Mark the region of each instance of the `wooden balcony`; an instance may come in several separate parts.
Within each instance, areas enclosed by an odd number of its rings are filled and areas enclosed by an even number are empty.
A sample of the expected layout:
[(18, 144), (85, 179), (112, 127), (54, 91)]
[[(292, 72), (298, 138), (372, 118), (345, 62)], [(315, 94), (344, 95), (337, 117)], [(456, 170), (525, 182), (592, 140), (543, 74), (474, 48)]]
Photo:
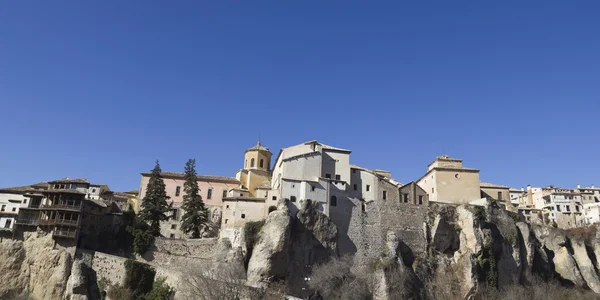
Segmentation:
[(63, 229), (57, 229), (52, 232), (53, 237), (62, 238), (68, 238), (75, 239), (77, 236), (77, 229), (67, 229), (61, 228)]

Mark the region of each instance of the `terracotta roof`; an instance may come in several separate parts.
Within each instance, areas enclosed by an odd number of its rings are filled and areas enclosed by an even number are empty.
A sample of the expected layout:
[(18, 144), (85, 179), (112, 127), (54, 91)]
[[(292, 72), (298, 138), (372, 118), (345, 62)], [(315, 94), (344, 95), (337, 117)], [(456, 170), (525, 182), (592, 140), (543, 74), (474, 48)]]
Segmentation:
[(260, 139), (259, 139), (256, 145), (252, 147), (247, 149), (245, 152), (252, 151), (270, 151), (269, 149), (261, 145)]
[(78, 178), (76, 179), (65, 178), (61, 179), (48, 182), (52, 184), (55, 183), (90, 183), (85, 179)]
[[(222, 176), (202, 175), (196, 175), (198, 181), (213, 182), (235, 183), (239, 183), (240, 182), (236, 179), (231, 177)], [(172, 172), (162, 172), (161, 175), (164, 178), (182, 179), (186, 178), (184, 173)], [(144, 172), (140, 174), (143, 176), (151, 176), (151, 172)]]
[(508, 186), (504, 186), (490, 183), (482, 182), (480, 182), (480, 187), (484, 187), (501, 188), (509, 188)]
[(224, 201), (253, 201), (262, 202), (266, 200), (266, 198), (248, 197), (227, 197), (222, 199)]

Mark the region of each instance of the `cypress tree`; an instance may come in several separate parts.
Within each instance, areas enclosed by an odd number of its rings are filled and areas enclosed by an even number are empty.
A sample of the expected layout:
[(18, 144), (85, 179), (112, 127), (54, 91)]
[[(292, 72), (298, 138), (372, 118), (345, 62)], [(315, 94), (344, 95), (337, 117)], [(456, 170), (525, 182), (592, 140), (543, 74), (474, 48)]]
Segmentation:
[(189, 159), (185, 167), (185, 175), (184, 192), (182, 208), (184, 211), (181, 221), (181, 229), (184, 233), (189, 234), (191, 233), (192, 238), (199, 238), (201, 233), (209, 224), (208, 210), (205, 206), (203, 200), (199, 194), (199, 190), (195, 168), (195, 159)]
[(154, 169), (152, 170), (149, 182), (147, 186), (146, 193), (141, 205), (140, 219), (144, 222), (150, 225), (150, 232), (155, 236), (160, 236), (160, 221), (168, 220), (169, 217), (166, 213), (170, 210), (171, 206), (167, 202), (168, 196), (166, 195), (165, 184), (161, 175), (161, 168), (157, 159)]

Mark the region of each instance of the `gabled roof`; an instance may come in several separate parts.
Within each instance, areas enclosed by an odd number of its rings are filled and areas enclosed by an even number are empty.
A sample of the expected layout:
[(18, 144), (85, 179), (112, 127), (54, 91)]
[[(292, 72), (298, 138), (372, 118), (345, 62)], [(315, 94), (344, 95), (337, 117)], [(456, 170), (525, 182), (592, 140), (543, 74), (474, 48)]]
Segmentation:
[(491, 183), (481, 182), (480, 183), (480, 187), (495, 188), (510, 189), (510, 187), (506, 186), (499, 185)]
[[(235, 178), (223, 176), (201, 175), (196, 175), (198, 181), (211, 182), (217, 182), (230, 183), (239, 184), (239, 181)], [(185, 174), (176, 172), (161, 172), (161, 176), (164, 178), (181, 179), (185, 179)], [(150, 177), (152, 173), (148, 172), (144, 172), (140, 174), (143, 176)]]

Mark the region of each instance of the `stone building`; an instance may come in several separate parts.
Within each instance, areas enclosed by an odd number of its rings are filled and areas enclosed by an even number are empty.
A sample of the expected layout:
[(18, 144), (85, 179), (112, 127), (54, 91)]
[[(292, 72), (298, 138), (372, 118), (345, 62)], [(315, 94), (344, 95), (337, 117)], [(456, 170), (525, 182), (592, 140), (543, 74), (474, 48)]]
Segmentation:
[(584, 212), (585, 224), (591, 224), (600, 223), (600, 188), (597, 188), (593, 185), (582, 188), (579, 184), (575, 190), (581, 194)]
[(435, 202), (458, 204), (465, 204), (475, 200), (481, 199), (481, 195), (479, 173), (479, 169), (465, 168), (462, 164), (462, 160), (449, 157), (445, 155), (436, 158), (433, 162), (428, 165), (428, 170), (417, 182), (429, 195), (429, 200)]
[[(170, 213), (170, 219), (166, 221), (161, 222), (161, 234), (166, 237), (173, 238), (185, 238), (186, 236), (180, 229), (181, 217), (184, 213), (180, 206), (183, 204), (185, 173), (167, 172), (162, 172), (161, 175), (165, 184), (166, 193), (173, 207)], [(230, 189), (239, 188), (240, 182), (235, 178), (220, 176), (197, 175), (197, 181), (202, 199), (209, 210), (211, 218), (219, 224), (221, 218), (223, 203), (223, 199), (227, 197), (227, 194)], [(149, 181), (151, 173), (141, 173), (142, 176), (140, 186), (139, 200), (143, 201)]]
[(551, 186), (540, 188), (532, 187), (528, 186), (524, 201), (519, 210), (522, 211), (521, 207), (528, 208), (534, 208), (542, 211), (542, 213), (548, 215), (549, 222), (556, 223), (559, 228), (571, 228), (583, 225), (585, 221), (583, 205), (581, 194), (573, 189), (567, 189)]

